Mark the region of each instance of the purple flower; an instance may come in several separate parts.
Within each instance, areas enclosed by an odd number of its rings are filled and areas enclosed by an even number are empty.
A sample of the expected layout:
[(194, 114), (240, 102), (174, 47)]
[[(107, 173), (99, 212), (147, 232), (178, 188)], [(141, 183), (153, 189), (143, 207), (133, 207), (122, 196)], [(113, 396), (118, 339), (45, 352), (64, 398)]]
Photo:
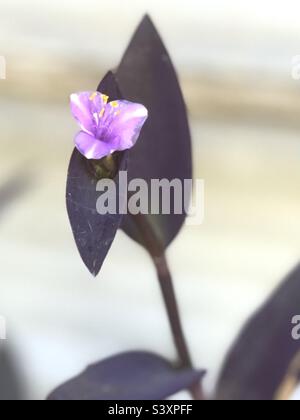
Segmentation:
[(71, 95), (71, 110), (74, 117), (80, 125), (81, 131), (75, 136), (75, 144), (80, 153), (88, 159), (93, 159), (97, 160), (107, 156), (117, 151), (123, 151), (131, 148), (136, 144), (142, 128), (148, 116), (148, 110), (142, 105), (123, 100), (118, 100), (109, 102), (109, 97), (98, 92), (83, 92)]

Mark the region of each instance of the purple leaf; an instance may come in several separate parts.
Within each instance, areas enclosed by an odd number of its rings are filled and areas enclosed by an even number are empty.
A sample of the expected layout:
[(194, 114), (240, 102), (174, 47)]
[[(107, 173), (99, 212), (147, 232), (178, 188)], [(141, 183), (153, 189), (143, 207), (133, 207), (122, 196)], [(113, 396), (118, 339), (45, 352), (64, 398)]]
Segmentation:
[(300, 312), (300, 266), (298, 266), (288, 277), (256, 314), (252, 317), (242, 330), (227, 357), (220, 377), (217, 389), (217, 399), (224, 400), (272, 400), (285, 376), (289, 366), (293, 359), (300, 350), (300, 341), (295, 341), (292, 337), (292, 318)]
[[(128, 179), (142, 178), (150, 185), (151, 179), (166, 179), (170, 181), (177, 179), (183, 180), (192, 178), (191, 142), (185, 104), (175, 71), (167, 51), (161, 39), (150, 18), (146, 16), (138, 28), (128, 48), (116, 73), (118, 84), (125, 98), (134, 102), (142, 103), (149, 110), (149, 117), (136, 146), (130, 151), (129, 158)], [(171, 215), (165, 215), (149, 216), (149, 222), (159, 234), (163, 245), (167, 247), (177, 235), (186, 218), (186, 214), (176, 215), (171, 209)], [(142, 244), (144, 244), (132, 217), (127, 216), (123, 218), (122, 227), (130, 237)]]
[[(66, 198), (68, 213), (75, 241), (82, 259), (91, 273), (96, 276), (99, 272), (115, 237), (117, 231), (120, 225), (122, 216), (118, 213), (113, 215), (109, 214), (105, 215), (98, 214), (96, 208), (97, 199), (102, 194), (96, 191), (96, 186), (98, 179), (94, 171), (96, 167), (75, 149), (71, 158), (68, 174)], [(101, 83), (98, 89), (103, 93), (109, 96), (112, 100), (122, 98), (112, 73), (108, 73)], [(121, 152), (115, 156), (118, 171), (125, 171), (127, 168), (127, 152)], [(114, 179), (118, 185), (118, 172)]]
[(89, 367), (80, 375), (61, 386), (50, 395), (49, 400), (162, 400), (182, 390), (184, 390), (201, 380), (204, 372), (199, 372), (189, 369), (176, 369), (172, 364), (161, 357), (150, 353), (140, 352), (132, 352), (118, 355), (105, 360), (99, 363)]

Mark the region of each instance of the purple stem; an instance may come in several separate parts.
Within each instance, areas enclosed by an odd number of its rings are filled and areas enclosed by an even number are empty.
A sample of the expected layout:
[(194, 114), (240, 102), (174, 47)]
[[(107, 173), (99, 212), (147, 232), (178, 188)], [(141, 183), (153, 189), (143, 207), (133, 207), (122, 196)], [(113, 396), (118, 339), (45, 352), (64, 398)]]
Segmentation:
[[(167, 261), (164, 247), (154, 229), (151, 225), (150, 220), (146, 215), (140, 215), (133, 216), (136, 224), (143, 239), (144, 245), (150, 254), (155, 265), (161, 289), (171, 328), (173, 338), (179, 357), (181, 367), (186, 368), (193, 368), (193, 364), (183, 330), (179, 312), (179, 310), (172, 278)], [(198, 382), (190, 388), (191, 394), (195, 400), (204, 400), (204, 396), (201, 384), (202, 383)]]

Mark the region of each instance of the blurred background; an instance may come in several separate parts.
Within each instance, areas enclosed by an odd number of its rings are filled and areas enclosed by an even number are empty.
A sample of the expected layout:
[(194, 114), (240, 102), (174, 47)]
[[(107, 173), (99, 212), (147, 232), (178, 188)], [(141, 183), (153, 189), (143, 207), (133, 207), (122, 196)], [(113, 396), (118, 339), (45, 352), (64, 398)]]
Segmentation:
[(0, 205), (0, 314), (7, 319), (7, 340), (0, 342), (1, 348), (13, 355), (28, 399), (43, 399), (54, 387), (80, 372), (86, 365), (121, 351), (140, 349), (151, 350), (172, 358), (175, 354), (154, 270), (145, 252), (120, 232), (98, 278), (93, 280), (82, 263), (75, 247), (65, 208), (65, 184), (68, 164), (77, 128), (69, 113), (69, 94), (81, 90), (94, 90), (107, 70), (117, 65), (134, 30), (145, 12), (150, 13), (166, 44), (178, 71), (189, 113), (193, 136), (195, 175), (206, 182), (205, 223), (200, 227), (186, 227), (168, 251), (175, 280), (186, 333), (195, 364), (209, 370), (204, 384), (208, 392), (212, 391), (225, 354), (244, 322), (299, 260), (300, 234), (300, 165), (300, 80), (293, 78), (292, 59), (300, 53), (300, 3), (292, 0), (242, 2), (237, 0), (180, 0), (74, 1), (2, 0), (0, 8), (0, 55), (7, 59), (7, 79), (0, 81), (0, 124), (1, 130), (0, 191), (17, 176), (8, 205)]

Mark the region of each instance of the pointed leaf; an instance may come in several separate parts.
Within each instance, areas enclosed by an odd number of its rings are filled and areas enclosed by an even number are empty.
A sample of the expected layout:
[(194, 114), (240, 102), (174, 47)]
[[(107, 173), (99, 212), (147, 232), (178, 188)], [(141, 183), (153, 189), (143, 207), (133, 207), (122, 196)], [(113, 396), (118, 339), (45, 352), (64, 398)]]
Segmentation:
[(94, 365), (85, 370), (82, 374), (61, 386), (50, 395), (49, 400), (162, 400), (180, 391), (188, 388), (199, 381), (203, 377), (203, 372), (199, 372), (188, 369), (180, 370), (173, 367), (171, 363), (160, 357), (150, 353), (138, 352), (119, 354)]
[[(82, 259), (91, 273), (96, 276), (99, 272), (115, 237), (117, 231), (120, 225), (122, 216), (120, 214), (110, 215), (98, 215), (96, 208), (96, 203), (101, 194), (96, 191), (96, 186), (99, 179), (95, 174), (90, 162), (75, 149), (71, 158), (68, 174), (66, 199), (68, 213), (75, 241)], [(119, 91), (114, 77), (112, 73), (108, 74), (99, 85), (98, 90), (109, 96), (111, 100), (121, 99), (121, 95)], [(119, 172), (127, 170), (127, 152), (117, 154)], [(118, 186), (118, 174), (115, 179)]]
[(287, 277), (282, 285), (250, 320), (244, 328), (227, 356), (220, 378), (217, 389), (217, 399), (226, 400), (272, 400), (285, 376), (289, 366), (293, 359), (300, 350), (300, 341), (295, 341), (292, 337), (292, 318), (300, 312), (300, 265)]
[[(128, 175), (129, 181), (136, 178), (141, 178), (147, 181), (149, 187), (152, 179), (166, 179), (170, 181), (177, 179), (183, 180), (192, 178), (191, 142), (186, 110), (181, 91), (175, 71), (167, 51), (161, 39), (150, 18), (146, 16), (138, 28), (128, 48), (116, 73), (118, 84), (125, 98), (134, 102), (142, 103), (149, 109), (149, 118), (144, 128), (137, 144), (130, 152)], [(185, 220), (186, 214), (175, 215), (172, 208), (171, 215), (164, 215), (150, 216), (150, 223), (159, 234), (162, 243), (166, 248), (177, 235)], [(132, 218), (128, 216), (123, 218), (122, 227), (127, 234), (138, 242), (144, 244)]]

